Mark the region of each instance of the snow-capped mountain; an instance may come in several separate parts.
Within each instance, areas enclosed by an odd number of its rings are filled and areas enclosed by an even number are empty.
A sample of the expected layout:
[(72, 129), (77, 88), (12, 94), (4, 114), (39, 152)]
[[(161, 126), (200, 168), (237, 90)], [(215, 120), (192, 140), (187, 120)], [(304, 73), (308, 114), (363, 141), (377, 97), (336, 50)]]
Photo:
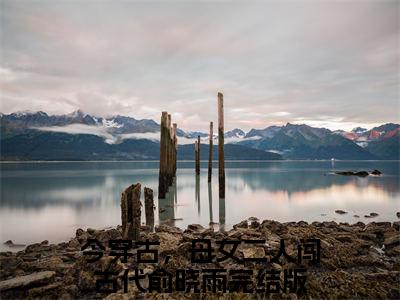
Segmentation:
[(348, 139), (353, 141), (359, 145), (363, 147), (367, 147), (370, 142), (379, 141), (391, 138), (396, 136), (400, 134), (400, 124), (388, 123), (368, 130), (364, 128), (359, 127), (355, 128), (349, 132), (348, 131), (338, 130), (333, 132), (340, 135)]
[[(351, 131), (338, 130), (334, 131), (324, 128), (317, 128), (302, 124), (287, 124), (283, 126), (270, 126), (263, 129), (252, 129), (246, 133), (238, 128), (225, 132), (225, 144), (233, 144), (282, 154), (284, 158), (295, 159), (330, 159), (334, 157), (338, 159), (399, 159), (400, 125), (391, 123), (378, 126), (368, 130), (364, 128), (355, 128)], [(0, 114), (1, 140), (7, 146), (14, 145), (16, 150), (29, 142), (41, 147), (43, 138), (56, 142), (60, 139), (69, 139), (68, 137), (76, 139), (90, 140), (95, 137), (108, 145), (123, 145), (127, 142), (141, 143), (142, 146), (145, 141), (158, 142), (160, 136), (159, 132), (160, 124), (150, 119), (138, 119), (119, 115), (105, 118), (91, 115), (78, 110), (69, 114), (61, 115), (49, 115), (43, 111), (31, 112), (27, 111), (8, 114)], [(178, 128), (177, 132), (179, 144), (193, 144), (199, 135), (203, 145), (208, 143), (208, 133), (197, 131), (184, 131)], [(215, 145), (218, 141), (216, 133), (213, 138)], [(11, 156), (14, 150), (10, 150)]]
[(244, 138), (246, 134), (244, 131), (238, 128), (236, 128), (232, 130), (225, 133), (224, 136), (226, 138)]

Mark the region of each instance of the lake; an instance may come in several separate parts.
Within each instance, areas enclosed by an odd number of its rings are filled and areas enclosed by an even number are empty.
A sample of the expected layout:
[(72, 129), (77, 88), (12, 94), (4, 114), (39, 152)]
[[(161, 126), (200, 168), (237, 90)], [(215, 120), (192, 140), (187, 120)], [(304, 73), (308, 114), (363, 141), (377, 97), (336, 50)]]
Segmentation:
[[(121, 224), (120, 203), (121, 192), (129, 185), (138, 182), (154, 190), (156, 209), (155, 214), (156, 224), (163, 222), (182, 228), (195, 222), (207, 227), (210, 222), (218, 222), (220, 227), (228, 229), (233, 225), (247, 218), (271, 219), (283, 222), (304, 220), (308, 222), (333, 220), (339, 222), (397, 221), (396, 212), (400, 210), (399, 161), (237, 161), (226, 162), (226, 199), (218, 199), (218, 163), (214, 162), (212, 184), (207, 184), (207, 163), (202, 164), (201, 176), (196, 177), (193, 162), (179, 161), (176, 184), (165, 199), (157, 200), (158, 174), (158, 162), (49, 162), (1, 163), (0, 241), (2, 249), (8, 248), (2, 244), (7, 240), (11, 240), (15, 243), (27, 244), (47, 240), (51, 242), (61, 242), (73, 237), (77, 228), (85, 229), (89, 227), (100, 229)], [(372, 170), (379, 169), (383, 175), (363, 178), (336, 175), (332, 172), (342, 170)], [(364, 218), (373, 211), (380, 215), (374, 218)], [(337, 209), (346, 210), (348, 214), (340, 215), (335, 213)], [(360, 215), (358, 219), (352, 215)]]

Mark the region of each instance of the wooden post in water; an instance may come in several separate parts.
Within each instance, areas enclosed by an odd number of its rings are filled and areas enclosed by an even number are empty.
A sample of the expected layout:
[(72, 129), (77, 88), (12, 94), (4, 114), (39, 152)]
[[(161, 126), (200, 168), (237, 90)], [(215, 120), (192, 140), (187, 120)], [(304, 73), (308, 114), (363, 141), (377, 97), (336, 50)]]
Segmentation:
[(145, 207), (146, 225), (150, 226), (152, 228), (154, 225), (154, 207), (153, 190), (149, 188), (145, 187), (144, 189)]
[(141, 219), (141, 205), (140, 201), (141, 189), (141, 184), (137, 183), (130, 186), (122, 193), (121, 198), (121, 209), (122, 231), (122, 235), (124, 239), (135, 240), (139, 240), (140, 233)]
[(175, 123), (173, 123), (173, 158), (173, 177), (176, 177), (177, 163), (177, 128), (177, 124)]
[(167, 191), (167, 145), (168, 135), (169, 131), (167, 127), (168, 116), (168, 112), (162, 112), (160, 128), (160, 156), (159, 177), (158, 194), (158, 198), (165, 198), (165, 195)]
[(212, 168), (213, 150), (213, 122), (210, 122), (210, 126), (209, 141), (209, 151), (208, 168), (208, 182), (211, 182), (212, 176)]
[(219, 198), (225, 198), (225, 178), (224, 157), (224, 122), (223, 99), (223, 95), (222, 93), (218, 93), (218, 149), (219, 171)]
[(167, 125), (168, 131), (168, 136), (167, 141), (168, 139), (167, 148), (167, 190), (167, 192), (169, 187), (172, 183), (172, 139), (171, 119), (171, 115), (169, 113), (168, 115)]
[(198, 139), (195, 144), (195, 161), (196, 171), (196, 175), (200, 175), (200, 143), (200, 136), (198, 136)]

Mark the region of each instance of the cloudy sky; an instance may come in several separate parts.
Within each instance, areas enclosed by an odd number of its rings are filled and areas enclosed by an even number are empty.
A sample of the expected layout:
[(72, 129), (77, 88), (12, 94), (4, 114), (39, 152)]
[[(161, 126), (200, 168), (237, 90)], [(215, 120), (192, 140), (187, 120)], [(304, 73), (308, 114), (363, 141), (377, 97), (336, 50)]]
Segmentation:
[(138, 118), (152, 118), (159, 122), (161, 110), (168, 110), (181, 128), (188, 130), (207, 130), (209, 120), (216, 121), (217, 91), (224, 92), (226, 130), (238, 127), (246, 130), (291, 122), (336, 128), (350, 129), (357, 125), (370, 127), (378, 123), (399, 122), (400, 18), (400, 1), (283, 1), (278, 2), (220, 1), (216, 2), (146, 1), (14, 1), (0, 0), (1, 57), (0, 62), (1, 112), (6, 113), (22, 110), (41, 110), (54, 114), (69, 113), (79, 108), (88, 113), (103, 116), (118, 114), (128, 115)]

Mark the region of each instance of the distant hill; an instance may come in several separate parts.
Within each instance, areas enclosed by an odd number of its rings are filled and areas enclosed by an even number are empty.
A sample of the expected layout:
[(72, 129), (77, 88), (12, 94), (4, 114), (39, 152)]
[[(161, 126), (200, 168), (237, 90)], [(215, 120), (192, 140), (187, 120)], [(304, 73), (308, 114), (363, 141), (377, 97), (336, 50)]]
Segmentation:
[(400, 160), (400, 149), (399, 151), (400, 139), (398, 134), (397, 136), (393, 136), (383, 140), (370, 142), (366, 148), (367, 152), (368, 151), (377, 157), (384, 159), (396, 160)]
[[(224, 147), (224, 154), (226, 160), (278, 160), (283, 159), (281, 155), (275, 153), (263, 151), (239, 145), (233, 144), (226, 144)], [(188, 145), (179, 145), (178, 150), (178, 159), (187, 160), (194, 160), (194, 144), (190, 144)], [(200, 151), (200, 160), (208, 160), (209, 150), (209, 145), (205, 144), (201, 144)], [(216, 160), (218, 159), (218, 146), (213, 146), (213, 159)]]
[[(104, 142), (103, 138), (93, 135), (81, 134), (73, 134), (33, 131), (1, 140), (1, 160), (67, 160), (65, 161), (78, 160), (155, 160), (159, 160), (159, 143), (145, 139), (136, 139), (126, 140), (118, 144), (108, 144)], [(249, 148), (243, 146), (229, 144), (225, 146), (225, 159), (238, 160), (247, 160), (251, 159), (266, 160), (274, 160), (281, 159), (281, 156), (276, 154)], [(178, 160), (187, 160), (194, 159), (194, 144), (188, 145), (180, 145), (178, 148)], [(208, 159), (208, 145), (201, 145), (201, 159)], [(217, 159), (217, 147), (214, 147), (214, 159)]]

